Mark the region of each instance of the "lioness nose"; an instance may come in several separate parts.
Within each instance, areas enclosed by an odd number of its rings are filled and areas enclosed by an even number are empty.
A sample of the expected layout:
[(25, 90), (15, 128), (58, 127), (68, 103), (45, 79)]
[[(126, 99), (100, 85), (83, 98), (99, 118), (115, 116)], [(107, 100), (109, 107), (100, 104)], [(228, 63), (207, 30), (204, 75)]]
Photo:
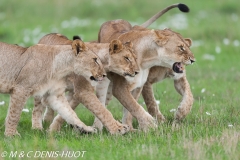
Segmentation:
[(135, 75), (136, 75), (140, 72), (138, 72), (136, 70)]
[(191, 64), (195, 62), (195, 60), (190, 59)]

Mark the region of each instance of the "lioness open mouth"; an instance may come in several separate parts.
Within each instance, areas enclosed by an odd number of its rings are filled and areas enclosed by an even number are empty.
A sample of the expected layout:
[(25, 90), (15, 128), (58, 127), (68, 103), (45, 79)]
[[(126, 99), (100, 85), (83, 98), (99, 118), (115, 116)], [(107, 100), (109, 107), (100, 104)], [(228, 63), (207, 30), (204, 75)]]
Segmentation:
[(183, 73), (184, 68), (183, 67), (182, 63), (181, 62), (177, 62), (173, 64), (173, 68), (172, 68), (174, 72), (179, 73)]

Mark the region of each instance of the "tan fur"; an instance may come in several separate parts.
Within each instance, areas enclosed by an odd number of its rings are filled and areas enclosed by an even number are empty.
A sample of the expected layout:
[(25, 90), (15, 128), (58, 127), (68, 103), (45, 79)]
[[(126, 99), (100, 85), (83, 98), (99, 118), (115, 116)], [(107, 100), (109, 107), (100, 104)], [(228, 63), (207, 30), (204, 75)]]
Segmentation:
[[(17, 126), (21, 112), (29, 96), (39, 97), (43, 97), (46, 104), (50, 106), (60, 114), (64, 119), (82, 132), (97, 132), (94, 128), (87, 126), (80, 121), (75, 113), (68, 104), (64, 94), (66, 84), (65, 80), (69, 75), (73, 73), (84, 76), (89, 82), (91, 77), (97, 77), (106, 74), (98, 57), (90, 50), (89, 50), (81, 40), (74, 40), (71, 45), (43, 45), (41, 44), (32, 46), (28, 48), (24, 48), (14, 45), (4, 43), (0, 42), (0, 92), (10, 94), (10, 102), (5, 124), (5, 135), (8, 136), (18, 135)], [(100, 62), (97, 65), (96, 61)]]
[[(87, 43), (87, 46), (93, 50), (97, 54), (101, 60), (107, 73), (112, 72), (124, 77), (132, 76), (133, 78), (139, 69), (136, 62), (136, 57), (132, 49), (132, 43), (127, 41), (124, 45), (118, 40), (113, 40), (110, 44), (108, 43), (103, 44), (95, 43)], [(108, 129), (111, 134), (123, 134), (129, 131), (129, 126), (123, 125), (115, 120), (110, 112), (103, 106), (94, 93), (94, 88), (87, 82), (85, 78), (75, 75), (73, 79), (74, 91), (73, 95), (73, 88), (67, 88), (70, 94), (71, 94), (68, 98), (69, 102), (74, 110), (80, 102), (88, 108), (104, 125)], [(54, 44), (68, 43), (70, 40), (56, 34), (50, 34), (43, 37), (40, 41), (41, 43)], [(42, 128), (41, 122), (39, 118), (43, 110), (38, 110), (33, 112), (37, 118), (33, 118), (33, 128)], [(64, 120), (58, 115), (54, 120), (50, 127), (53, 130), (59, 130)], [(110, 81), (106, 78), (104, 78), (103, 81), (99, 81), (97, 85), (97, 96), (101, 97), (105, 89), (102, 85), (103, 83)], [(45, 113), (45, 120), (52, 121), (53, 112), (49, 110), (47, 111), (51, 113)], [(59, 38), (59, 43), (57, 42)], [(36, 109), (40, 107), (35, 107)]]
[[(150, 117), (134, 99), (138, 97), (139, 93), (135, 92), (131, 97), (130, 91), (136, 89), (140, 90), (147, 81), (144, 91), (145, 99), (149, 99), (148, 106), (149, 113), (160, 121), (165, 120), (155, 103), (153, 97), (153, 93), (149, 81), (153, 79), (161, 80), (167, 77), (165, 73), (170, 71), (176, 79), (176, 88), (181, 88), (181, 94), (187, 97), (182, 100), (189, 103), (181, 103), (179, 111), (180, 114), (176, 113), (176, 119), (181, 119), (188, 113), (192, 105), (193, 100), (189, 85), (185, 76), (184, 65), (188, 65), (195, 61), (195, 59), (189, 48), (191, 45), (191, 39), (183, 39), (181, 35), (168, 29), (162, 30), (151, 30), (138, 26), (132, 27), (129, 22), (122, 20), (114, 20), (103, 23), (100, 29), (98, 38), (99, 42), (107, 42), (114, 38), (118, 38), (122, 41), (130, 40), (134, 43), (134, 48), (137, 54), (137, 60), (140, 67), (140, 72), (131, 83), (119, 82), (118, 76), (113, 75), (111, 80), (113, 83), (113, 94), (123, 105), (127, 110), (124, 111), (125, 114), (122, 121), (132, 127), (131, 114), (138, 119), (141, 128), (146, 129), (153, 124)], [(184, 73), (180, 74), (174, 73), (172, 69), (174, 62), (181, 62), (181, 68)], [(158, 66), (156, 70), (162, 71), (160, 75), (154, 74), (150, 67)], [(184, 80), (177, 80), (182, 76)], [(128, 111), (132, 113), (127, 115)], [(154, 107), (150, 105), (154, 103)], [(188, 87), (184, 85), (188, 85)]]
[[(154, 83), (161, 81), (166, 78), (169, 77), (173, 78), (176, 90), (183, 96), (183, 98), (178, 110), (175, 115), (175, 121), (177, 122), (186, 116), (189, 112), (192, 106), (193, 102), (193, 97), (190, 88), (189, 84), (186, 78), (186, 73), (183, 65), (183, 73), (177, 74), (171, 69), (166, 67), (159, 66), (155, 66), (150, 69), (147, 81), (144, 85), (143, 90), (141, 87), (132, 92), (133, 97), (137, 98), (141, 91), (149, 112), (153, 117), (156, 117), (159, 122), (163, 122), (165, 119), (159, 110), (158, 105), (157, 105), (153, 94), (152, 85)], [(156, 14), (140, 26), (136, 26), (132, 27), (130, 23), (124, 20), (119, 20), (109, 21), (103, 24), (100, 30), (98, 37), (98, 42), (106, 42), (114, 38), (118, 38), (119, 36), (132, 30), (143, 30), (154, 22), (165, 13), (175, 7), (179, 7), (179, 4), (175, 4), (170, 6), (169, 6)], [(131, 126), (132, 118), (131, 114), (125, 109), (124, 111), (123, 122)], [(111, 92), (110, 90), (106, 96), (106, 105), (108, 102), (111, 98)], [(191, 45), (191, 39), (185, 39), (186, 44), (189, 48)], [(189, 12), (185, 10), (184, 12)]]

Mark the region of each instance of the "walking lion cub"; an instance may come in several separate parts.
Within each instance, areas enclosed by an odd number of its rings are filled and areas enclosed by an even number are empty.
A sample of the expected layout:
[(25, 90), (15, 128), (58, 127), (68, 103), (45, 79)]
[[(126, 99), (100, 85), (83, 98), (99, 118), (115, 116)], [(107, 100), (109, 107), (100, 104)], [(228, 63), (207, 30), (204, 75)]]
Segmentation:
[(105, 71), (99, 57), (88, 48), (82, 40), (75, 40), (69, 45), (46, 45), (40, 44), (25, 48), (15, 45), (0, 42), (0, 93), (10, 94), (10, 102), (5, 124), (5, 135), (7, 136), (20, 135), (17, 131), (17, 127), (23, 107), (30, 96), (39, 97), (44, 97), (46, 104), (58, 112), (67, 122), (75, 127), (82, 132), (88, 132), (93, 133), (97, 131), (93, 127), (87, 126), (79, 120), (76, 114), (69, 105), (65, 96), (65, 88), (66, 86), (65, 79), (73, 73), (84, 76), (86, 80), (90, 82), (106, 75)]

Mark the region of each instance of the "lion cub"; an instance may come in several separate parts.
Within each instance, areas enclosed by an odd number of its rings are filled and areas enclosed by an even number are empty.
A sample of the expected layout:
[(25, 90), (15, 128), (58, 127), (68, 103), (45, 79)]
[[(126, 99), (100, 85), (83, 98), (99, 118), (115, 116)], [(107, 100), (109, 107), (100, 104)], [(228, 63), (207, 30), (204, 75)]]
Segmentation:
[[(94, 92), (94, 88), (86, 81), (86, 79), (80, 76), (75, 76), (67, 89), (69, 91), (68, 98), (69, 102), (74, 110), (80, 102), (89, 109), (103, 124), (111, 134), (123, 134), (129, 131), (129, 126), (120, 124), (119, 122), (114, 119), (112, 115), (104, 106), (98, 99), (102, 94), (106, 95), (107, 90), (104, 86), (110, 82), (106, 77), (101, 81), (96, 84), (96, 88), (98, 92), (97, 97)], [(123, 77), (128, 78), (134, 77), (139, 71), (138, 66), (136, 62), (136, 57), (132, 49), (132, 42), (127, 42), (123, 44), (118, 40), (114, 40), (109, 43), (86, 43), (86, 45), (94, 51), (100, 58), (107, 73), (113, 72)], [(52, 33), (45, 36), (38, 43), (53, 44), (67, 44), (73, 41), (68, 39), (64, 36), (59, 34)], [(39, 107), (35, 105), (33, 115), (33, 128), (42, 128), (41, 119), (42, 111), (36, 111)], [(50, 130), (59, 130), (64, 120), (58, 115), (50, 126)], [(45, 114), (44, 119), (47, 121), (51, 121), (55, 113), (49, 108)], [(36, 102), (37, 105), (41, 103)], [(41, 127), (35, 127), (39, 125)]]
[(47, 45), (39, 44), (26, 48), (15, 45), (8, 44), (0, 42), (0, 93), (10, 94), (10, 102), (5, 124), (5, 135), (8, 136), (18, 135), (17, 129), (17, 125), (19, 121), (22, 110), (27, 100), (30, 96), (39, 97), (43, 97), (46, 104), (59, 113), (67, 122), (75, 127), (82, 132), (97, 132), (93, 127), (87, 126), (79, 120), (76, 114), (69, 105), (65, 96), (65, 88), (66, 84), (65, 81), (67, 77), (73, 73), (84, 76), (88, 82), (99, 77), (104, 77), (106, 73), (100, 60), (99, 57), (88, 48), (82, 40), (75, 40), (69, 45)]

